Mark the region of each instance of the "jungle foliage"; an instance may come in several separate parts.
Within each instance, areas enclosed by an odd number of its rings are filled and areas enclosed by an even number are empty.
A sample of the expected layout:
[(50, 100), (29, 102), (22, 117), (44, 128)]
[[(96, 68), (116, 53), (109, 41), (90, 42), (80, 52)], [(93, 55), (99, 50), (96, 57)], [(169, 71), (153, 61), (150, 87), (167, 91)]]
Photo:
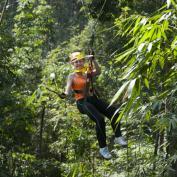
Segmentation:
[[(177, 37), (177, 0), (117, 0), (113, 1), (105, 0), (17, 0), (0, 0), (0, 125), (0, 177), (77, 177), (104, 177), (112, 176), (121, 177), (177, 177), (177, 172)], [(107, 121), (107, 142), (113, 156), (112, 160), (107, 161), (100, 158), (96, 138), (94, 124), (84, 115), (79, 114), (72, 96), (63, 101), (57, 94), (63, 92), (68, 74), (72, 72), (68, 56), (72, 51), (83, 50), (86, 54), (90, 48), (94, 49), (96, 59), (101, 65), (102, 73), (95, 81), (95, 86), (99, 91), (100, 97), (118, 106), (120, 113), (117, 121), (122, 121), (122, 131), (128, 141), (128, 148), (123, 148), (113, 144), (113, 133), (110, 127), (111, 122)]]

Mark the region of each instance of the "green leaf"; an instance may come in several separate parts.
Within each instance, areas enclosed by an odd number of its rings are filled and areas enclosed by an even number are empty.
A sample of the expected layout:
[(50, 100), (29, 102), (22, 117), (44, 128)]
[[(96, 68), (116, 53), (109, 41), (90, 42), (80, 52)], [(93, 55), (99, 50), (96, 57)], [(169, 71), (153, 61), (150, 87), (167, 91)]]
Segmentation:
[(147, 78), (144, 79), (145, 86), (149, 89), (149, 80), (148, 82)]
[(120, 55), (116, 58), (116, 62), (118, 62), (127, 57), (136, 50), (134, 49), (136, 48), (131, 48), (127, 50), (119, 54)]
[(152, 48), (152, 43), (153, 42), (149, 43), (147, 50), (148, 48), (148, 52), (150, 52)]
[[(140, 87), (140, 79), (136, 79), (135, 82), (136, 80), (136, 84), (134, 84), (134, 81), (133, 79), (131, 87), (134, 85), (134, 88), (133, 86), (131, 97), (128, 101), (125, 107), (121, 112), (116, 122), (119, 122), (125, 114), (125, 112), (127, 116), (129, 112), (134, 103), (134, 102), (136, 99), (139, 93)], [(137, 106), (136, 109), (138, 108)]]
[(116, 100), (120, 100), (119, 99), (122, 95), (122, 94), (126, 92), (126, 89), (128, 85), (130, 82), (131, 81), (126, 81), (128, 82), (125, 82), (114, 96), (112, 100), (111, 101), (110, 105), (108, 106), (110, 106), (114, 103), (115, 103)]
[(173, 117), (172, 115), (172, 119), (171, 117), (169, 121), (170, 126), (169, 127), (173, 128), (171, 129), (176, 129), (177, 125), (177, 119), (175, 115)]
[(163, 33), (161, 33), (165, 41), (167, 40), (167, 37), (165, 32), (164, 29), (161, 29), (161, 32)]
[(172, 50), (177, 49), (177, 35), (172, 42), (171, 46)]
[(167, 8), (169, 8), (171, 4), (171, 0), (167, 0)]
[[(119, 122), (125, 114), (125, 112), (127, 116), (130, 110), (133, 105), (134, 102), (136, 98), (135, 96), (132, 96), (127, 103), (125, 107), (122, 111), (117, 120)], [(134, 93), (133, 95), (135, 95)], [(135, 90), (135, 89), (134, 88), (134, 90)]]
[(134, 80), (130, 81), (130, 83), (128, 87), (127, 92), (128, 97), (129, 99), (132, 95), (132, 92), (136, 82), (136, 79), (132, 79)]
[(138, 51), (141, 52), (142, 52), (143, 49), (146, 44), (147, 43), (141, 43), (138, 47)]
[(140, 80), (141, 76), (139, 75), (136, 81), (136, 86), (135, 84), (136, 88), (136, 96), (139, 96), (140, 94), (141, 88), (141, 84)]
[(166, 30), (168, 29), (169, 23), (167, 20), (164, 20), (163, 25), (163, 29)]
[(159, 26), (156, 31), (157, 38), (160, 39), (162, 35), (161, 32), (161, 28)]
[(138, 44), (144, 43), (147, 39), (148, 37), (149, 31), (145, 31), (145, 32), (139, 41)]
[(134, 65), (130, 68), (128, 68), (128, 71), (125, 71), (125, 75), (121, 78), (122, 80), (126, 79), (137, 69), (137, 65)]
[(122, 34), (122, 36), (126, 36), (125, 35), (128, 31), (128, 35), (129, 33), (130, 35), (133, 30), (134, 21), (132, 21), (129, 26), (126, 27), (126, 29)]
[(154, 33), (155, 35), (156, 29), (158, 27), (154, 26), (152, 28), (147, 35), (147, 39), (149, 39), (149, 41), (154, 40), (155, 40), (154, 37)]
[(162, 70), (164, 67), (164, 60), (166, 60), (162, 57), (159, 57), (159, 63)]
[(151, 116), (151, 111), (149, 109), (146, 113), (145, 118), (148, 122), (149, 121)]
[(133, 29), (134, 29), (133, 32), (134, 36), (135, 34), (135, 32), (136, 34), (141, 27), (140, 24), (140, 19), (141, 21), (142, 17), (138, 17), (136, 21), (135, 26)]

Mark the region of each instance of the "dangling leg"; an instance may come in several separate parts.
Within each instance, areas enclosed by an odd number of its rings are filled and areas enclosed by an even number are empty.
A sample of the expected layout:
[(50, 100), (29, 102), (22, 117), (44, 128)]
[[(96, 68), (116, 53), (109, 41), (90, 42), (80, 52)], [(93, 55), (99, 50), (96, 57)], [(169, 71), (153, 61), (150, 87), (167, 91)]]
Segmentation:
[[(90, 119), (94, 121), (96, 124), (96, 133), (98, 141), (100, 148), (100, 152), (103, 157), (107, 159), (110, 159), (111, 158), (111, 154), (109, 152), (107, 148), (106, 142), (106, 138), (105, 121), (103, 115), (94, 107), (95, 106), (91, 104), (86, 101), (85, 101), (80, 105), (83, 109), (84, 113), (88, 115)], [(78, 105), (79, 107), (79, 103), (77, 103)]]
[(105, 102), (99, 99), (95, 98), (94, 101), (95, 101), (94, 104), (99, 111), (111, 120), (111, 125), (115, 134), (115, 143), (123, 145), (127, 145), (127, 143), (123, 137), (122, 138), (121, 129), (121, 123), (116, 121), (118, 120), (117, 119), (119, 115), (119, 112), (118, 112), (116, 107), (112, 106), (110, 106)]

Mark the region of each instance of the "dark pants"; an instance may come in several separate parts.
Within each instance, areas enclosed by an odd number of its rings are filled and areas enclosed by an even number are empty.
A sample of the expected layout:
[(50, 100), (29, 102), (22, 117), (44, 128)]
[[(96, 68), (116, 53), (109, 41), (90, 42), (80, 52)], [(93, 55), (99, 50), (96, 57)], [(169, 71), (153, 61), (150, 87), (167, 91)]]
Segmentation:
[(116, 108), (112, 106), (108, 107), (109, 104), (108, 104), (95, 96), (90, 96), (85, 99), (81, 99), (77, 101), (77, 106), (79, 110), (82, 114), (87, 114), (96, 124), (96, 131), (97, 137), (99, 144), (100, 148), (102, 148), (106, 146), (106, 133), (104, 116), (105, 116), (111, 120), (111, 125), (114, 131), (115, 135), (115, 137), (117, 137), (121, 136), (120, 125), (120, 123), (116, 122), (119, 112), (116, 113), (117, 108)]

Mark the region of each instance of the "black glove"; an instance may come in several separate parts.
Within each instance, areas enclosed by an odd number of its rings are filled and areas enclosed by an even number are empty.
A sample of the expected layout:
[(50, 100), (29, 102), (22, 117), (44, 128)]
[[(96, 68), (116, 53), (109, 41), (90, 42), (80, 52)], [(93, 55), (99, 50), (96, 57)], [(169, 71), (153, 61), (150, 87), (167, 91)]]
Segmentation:
[(59, 97), (62, 99), (65, 99), (67, 95), (65, 93), (61, 93), (60, 95), (59, 93)]

